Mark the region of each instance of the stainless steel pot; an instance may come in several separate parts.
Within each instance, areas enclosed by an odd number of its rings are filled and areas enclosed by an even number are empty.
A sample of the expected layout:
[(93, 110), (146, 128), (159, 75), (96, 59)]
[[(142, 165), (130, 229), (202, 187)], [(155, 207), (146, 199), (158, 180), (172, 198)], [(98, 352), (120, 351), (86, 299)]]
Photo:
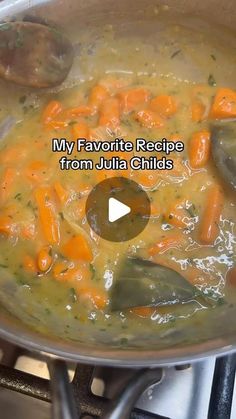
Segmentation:
[[(213, 354), (222, 354), (236, 349), (236, 325), (234, 320), (236, 316), (236, 308), (221, 309), (215, 313), (210, 314), (207, 325), (195, 323), (190, 334), (195, 336), (191, 344), (185, 339), (164, 339), (151, 345), (145, 346), (145, 342), (122, 349), (112, 343), (86, 339), (80, 343), (62, 339), (52, 336), (40, 334), (10, 314), (2, 308), (0, 323), (0, 336), (14, 343), (45, 354), (50, 354), (70, 360), (80, 361), (88, 363), (118, 366), (149, 366), (169, 364), (198, 359)], [(200, 24), (200, 18), (224, 25), (221, 31), (235, 30), (236, 22), (236, 14), (235, 1), (224, 2), (216, 0), (207, 0), (203, 2), (180, 0), (163, 1), (153, 0), (135, 0), (114, 2), (113, 0), (64, 0), (49, 1), (42, 5), (26, 9), (28, 2), (19, 1), (1, 1), (0, 6), (0, 20), (5, 19), (7, 15), (13, 17), (19, 12), (24, 15), (28, 15), (53, 21), (67, 29), (71, 21), (76, 22), (82, 34), (84, 28), (91, 28), (91, 42), (96, 32), (103, 25), (114, 23), (117, 37), (121, 36), (124, 31), (136, 31), (141, 36), (145, 36), (145, 31), (140, 30), (144, 25), (149, 31), (158, 29), (159, 17), (162, 13), (179, 14), (184, 18), (193, 15), (196, 25)], [(78, 79), (79, 75), (73, 69), (71, 78)]]

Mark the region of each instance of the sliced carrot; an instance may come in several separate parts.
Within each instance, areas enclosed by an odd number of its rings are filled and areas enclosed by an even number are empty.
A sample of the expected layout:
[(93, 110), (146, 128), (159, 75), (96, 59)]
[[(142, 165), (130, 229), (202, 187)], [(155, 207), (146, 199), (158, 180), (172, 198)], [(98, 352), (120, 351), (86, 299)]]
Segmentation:
[(210, 119), (216, 119), (235, 118), (236, 116), (236, 91), (228, 88), (222, 88), (217, 91), (217, 92), (213, 101), (209, 116)]
[(71, 131), (72, 139), (73, 141), (77, 141), (78, 138), (82, 138), (89, 139), (90, 133), (89, 126), (84, 122), (80, 122), (75, 124), (71, 127)]
[(28, 255), (25, 255), (23, 259), (23, 266), (25, 270), (31, 273), (37, 273), (37, 265), (35, 260), (32, 256)]
[(159, 95), (151, 100), (149, 106), (150, 109), (155, 112), (164, 117), (170, 117), (174, 115), (177, 111), (177, 105), (176, 101), (172, 96), (168, 95)]
[(30, 223), (26, 225), (21, 229), (21, 237), (28, 240), (31, 240), (35, 238), (36, 234), (35, 224), (31, 223)]
[(2, 205), (6, 202), (9, 197), (11, 193), (12, 186), (16, 176), (16, 172), (15, 169), (11, 168), (7, 168), (4, 173), (1, 181), (0, 188), (0, 204)]
[(100, 80), (99, 84), (103, 86), (112, 94), (119, 89), (125, 88), (131, 84), (131, 77), (127, 78), (115, 78), (114, 76), (108, 75), (110, 76), (107, 76), (103, 79)]
[(190, 166), (193, 168), (201, 168), (205, 166), (209, 160), (210, 156), (211, 139), (211, 135), (209, 131), (207, 130), (202, 130), (204, 131), (200, 131), (193, 134), (190, 140), (189, 151), (189, 158)]
[(160, 216), (161, 212), (160, 208), (155, 202), (155, 205), (152, 201), (151, 206), (151, 217), (156, 217)]
[(168, 209), (164, 214), (164, 216), (167, 222), (176, 227), (181, 228), (186, 228), (187, 224), (187, 215), (186, 210), (184, 207), (184, 201), (178, 200), (177, 200), (170, 205)]
[(20, 143), (22, 144), (17, 144), (13, 146), (8, 146), (0, 151), (0, 160), (1, 164), (12, 165), (14, 166), (19, 159), (22, 161), (25, 156), (26, 158), (27, 153), (27, 149), (25, 145), (25, 144)]
[(205, 106), (199, 99), (195, 98), (192, 102), (191, 109), (191, 113), (192, 121), (197, 122), (199, 122), (203, 120), (205, 116), (206, 108)]
[(69, 120), (75, 118), (84, 116), (88, 116), (92, 115), (93, 111), (91, 107), (86, 105), (79, 105), (81, 106), (66, 109), (63, 113), (62, 118), (66, 120)]
[(58, 244), (60, 240), (59, 222), (56, 215), (54, 202), (53, 201), (51, 188), (45, 187), (38, 187), (35, 192), (35, 197), (39, 212), (39, 216), (43, 232), (45, 238), (49, 244)]
[(156, 308), (154, 307), (136, 307), (129, 310), (132, 314), (133, 314), (137, 315), (143, 318), (148, 318), (152, 316), (156, 311)]
[(90, 300), (94, 305), (97, 309), (102, 310), (105, 308), (108, 302), (108, 298), (107, 293), (103, 290), (99, 289), (96, 287), (89, 285), (84, 286), (81, 282), (76, 288), (77, 293), (79, 298), (85, 298)]
[(79, 281), (83, 281), (88, 282), (91, 276), (91, 273), (88, 268), (80, 264), (80, 266), (74, 265), (70, 263), (62, 262), (56, 262), (54, 266), (52, 271), (54, 279), (61, 281), (66, 281), (70, 282), (76, 280), (77, 285)]
[(88, 103), (89, 103), (89, 106), (96, 111), (101, 105), (109, 96), (109, 93), (106, 87), (99, 84), (95, 86), (91, 89), (91, 90)]
[(138, 182), (139, 183), (143, 186), (147, 188), (154, 188), (157, 183), (159, 175), (158, 171), (154, 170), (141, 170), (139, 171), (135, 171), (135, 173), (134, 175)]
[(49, 102), (43, 112), (42, 117), (42, 122), (45, 124), (47, 124), (53, 120), (57, 116), (62, 112), (62, 105), (59, 101), (53, 100)]
[(117, 128), (120, 122), (120, 104), (118, 99), (116, 98), (109, 98), (103, 102), (101, 107), (100, 110), (99, 125), (102, 126), (106, 126), (112, 129), (113, 128)]
[(62, 185), (59, 181), (56, 181), (54, 184), (54, 189), (59, 200), (61, 204), (65, 204), (68, 200), (69, 198), (69, 194), (65, 188)]
[(182, 141), (183, 143), (183, 140), (180, 134), (173, 134), (169, 136), (169, 138), (170, 140), (175, 142), (178, 141)]
[(93, 258), (92, 250), (87, 241), (83, 235), (78, 235), (74, 237), (73, 237), (66, 243), (62, 246), (62, 254), (70, 259), (77, 260), (81, 260), (91, 262)]
[(24, 171), (25, 174), (28, 179), (34, 182), (42, 182), (45, 176), (47, 170), (47, 166), (46, 165), (43, 161), (39, 160), (34, 160), (36, 161), (31, 161)]
[(160, 253), (160, 254), (172, 248), (178, 248), (185, 244), (186, 242), (186, 238), (183, 234), (177, 233), (172, 235), (171, 235), (164, 238), (159, 241), (149, 248), (148, 252), (150, 256), (153, 256)]
[(13, 222), (12, 217), (5, 215), (0, 215), (0, 233), (8, 235), (15, 235), (17, 228), (16, 224)]
[(210, 188), (207, 196), (206, 205), (202, 217), (200, 228), (200, 241), (205, 244), (213, 244), (217, 237), (219, 232), (219, 228), (218, 225), (222, 211), (224, 202), (223, 194), (221, 189), (219, 185), (215, 185)]
[(164, 126), (164, 119), (157, 113), (151, 110), (147, 110), (142, 110), (136, 113), (134, 117), (141, 125), (147, 128), (160, 128)]
[(97, 183), (109, 178), (117, 176), (118, 172), (114, 170), (107, 170), (104, 169), (100, 170), (96, 170), (95, 173), (95, 178)]
[(230, 285), (235, 287), (236, 285), (236, 266), (233, 267), (227, 272), (226, 281), (227, 284), (231, 284)]
[(53, 261), (51, 254), (50, 256), (50, 247), (43, 247), (39, 252), (37, 256), (37, 265), (39, 269), (41, 272), (45, 272), (49, 270), (52, 264), (52, 260)]
[(53, 120), (49, 121), (46, 125), (46, 128), (52, 130), (58, 130), (67, 128), (68, 124), (66, 121)]
[(150, 93), (147, 89), (139, 87), (131, 89), (121, 92), (118, 93), (118, 97), (120, 101), (121, 107), (122, 112), (127, 114), (141, 106), (144, 106), (148, 101), (150, 97)]

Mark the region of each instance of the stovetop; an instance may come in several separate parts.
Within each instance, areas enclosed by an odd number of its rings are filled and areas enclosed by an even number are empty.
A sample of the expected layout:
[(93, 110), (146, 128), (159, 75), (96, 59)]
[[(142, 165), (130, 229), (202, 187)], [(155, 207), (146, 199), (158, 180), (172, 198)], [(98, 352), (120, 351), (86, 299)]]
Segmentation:
[[(233, 395), (231, 414), (226, 410), (208, 413), (212, 387), (214, 381), (211, 406), (215, 407), (219, 396), (218, 392), (224, 396), (220, 403), (224, 403), (228, 396), (227, 382), (229, 375), (221, 373), (223, 367), (225, 372), (229, 366), (227, 358), (222, 358), (218, 367), (218, 375), (224, 376), (224, 388), (221, 381), (213, 379), (216, 360), (213, 356), (204, 360), (190, 364), (167, 367), (163, 369), (155, 369), (157, 383), (146, 389), (135, 404), (136, 410), (136, 416), (130, 416), (138, 418), (201, 419), (236, 419), (236, 389)], [(0, 365), (0, 418), (3, 411), (5, 419), (51, 419), (52, 415), (50, 399), (50, 391), (49, 374), (46, 362), (29, 352), (21, 350), (0, 340), (0, 345), (2, 349)], [(79, 403), (83, 416), (77, 415), (86, 419), (93, 417), (105, 417), (113, 418), (112, 414), (106, 417), (106, 406), (111, 402), (107, 401), (116, 399), (121, 389), (127, 388), (130, 380), (137, 372), (131, 369), (122, 369), (106, 367), (96, 367), (83, 365), (67, 364), (70, 378), (72, 382), (76, 403)], [(231, 385), (235, 375), (235, 356), (233, 356), (234, 366), (228, 371), (231, 375)], [(122, 414), (118, 417), (123, 418)]]

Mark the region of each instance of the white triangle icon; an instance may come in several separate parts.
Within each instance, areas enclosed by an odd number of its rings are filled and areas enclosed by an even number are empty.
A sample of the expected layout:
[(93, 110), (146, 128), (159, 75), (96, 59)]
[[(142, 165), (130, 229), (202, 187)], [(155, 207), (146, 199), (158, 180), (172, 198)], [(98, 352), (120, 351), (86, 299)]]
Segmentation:
[(108, 207), (108, 218), (110, 223), (114, 222), (123, 217), (131, 212), (131, 208), (118, 200), (114, 198), (109, 198)]

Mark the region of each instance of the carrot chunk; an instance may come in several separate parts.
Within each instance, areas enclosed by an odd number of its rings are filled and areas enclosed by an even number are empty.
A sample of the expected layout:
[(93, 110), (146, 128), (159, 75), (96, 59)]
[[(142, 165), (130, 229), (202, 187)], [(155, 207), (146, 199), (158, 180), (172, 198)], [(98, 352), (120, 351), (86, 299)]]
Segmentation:
[(47, 170), (47, 166), (46, 165), (43, 161), (39, 160), (34, 160), (36, 161), (32, 161), (26, 168), (25, 171), (24, 171), (27, 178), (32, 181), (37, 182), (42, 182), (44, 178), (45, 174)]
[(151, 100), (150, 103), (149, 108), (153, 111), (164, 117), (170, 117), (174, 115), (177, 111), (177, 106), (176, 101), (172, 96), (166, 95), (159, 95)]
[(6, 215), (1, 215), (0, 218), (0, 233), (8, 235), (14, 234), (16, 230), (16, 225), (13, 221), (11, 217)]
[(137, 176), (137, 180), (143, 187), (148, 188), (152, 188), (156, 186), (158, 179), (159, 175), (158, 171), (154, 170), (139, 170), (141, 171), (136, 171), (135, 176), (136, 178)]
[(62, 112), (62, 105), (59, 101), (53, 100), (49, 102), (43, 112), (42, 117), (42, 121), (44, 124), (48, 124), (50, 122), (57, 116)]
[(184, 207), (185, 204), (184, 201), (178, 200), (174, 202), (173, 202), (168, 209), (164, 214), (164, 216), (167, 222), (176, 227), (181, 228), (186, 228), (188, 220), (186, 210)]
[(43, 233), (45, 238), (49, 244), (58, 244), (60, 240), (59, 222), (56, 216), (54, 203), (53, 201), (52, 192), (50, 188), (46, 187), (38, 187), (35, 192), (35, 197), (39, 212), (39, 216), (42, 228)]
[(82, 282), (81, 285), (79, 283), (77, 288), (76, 286), (77, 293), (79, 298), (82, 298), (89, 299), (97, 309), (102, 310), (104, 309), (107, 304), (108, 300), (107, 293), (103, 290), (99, 289), (96, 287), (90, 285), (86, 285), (86, 287)]
[(219, 89), (215, 96), (209, 115), (210, 119), (216, 119), (235, 118), (236, 116), (236, 91), (228, 88), (223, 88)]
[(118, 97), (120, 101), (122, 113), (129, 113), (134, 110), (139, 106), (144, 106), (148, 101), (150, 97), (150, 93), (147, 89), (143, 88), (139, 87), (141, 88), (135, 88), (131, 89), (118, 93)]
[(178, 248), (183, 245), (186, 241), (186, 237), (184, 235), (176, 233), (170, 236), (168, 236), (162, 239), (149, 248), (148, 252), (150, 256), (153, 256), (160, 253), (160, 254), (172, 248)]
[(200, 241), (204, 244), (213, 244), (219, 232), (219, 228), (218, 225), (222, 211), (224, 202), (223, 198), (223, 194), (221, 189), (219, 185), (215, 185), (211, 187), (207, 197), (206, 206), (202, 216), (202, 219), (200, 227)]
[(16, 171), (15, 170), (11, 168), (7, 168), (4, 173), (1, 181), (0, 188), (0, 204), (2, 205), (6, 202), (9, 197), (11, 193), (12, 186), (15, 179), (16, 173)]
[(37, 265), (35, 260), (32, 256), (28, 255), (25, 255), (23, 259), (23, 266), (25, 270), (31, 273), (37, 273)]
[(41, 272), (45, 272), (49, 270), (52, 264), (52, 258), (50, 254), (50, 248), (48, 247), (43, 247), (39, 252), (37, 258), (37, 263), (38, 267)]
[(63, 262), (56, 262), (54, 266), (52, 271), (54, 279), (61, 281), (70, 282), (77, 280), (76, 284), (78, 285), (78, 283), (83, 282), (82, 281), (87, 283), (90, 279), (91, 274), (88, 268), (89, 267), (82, 266), (80, 263), (80, 266), (72, 265), (71, 263)]
[(73, 237), (66, 243), (62, 246), (62, 254), (70, 259), (77, 260), (81, 260), (91, 262), (93, 258), (92, 250), (91, 249), (87, 241), (84, 237), (83, 235), (78, 235), (74, 237)]
[(209, 160), (210, 156), (210, 149), (211, 143), (210, 136), (210, 132), (206, 130), (205, 130), (194, 133), (190, 141), (189, 152), (189, 156), (190, 166), (193, 168), (200, 168), (205, 166)]
[(135, 114), (135, 119), (143, 126), (147, 128), (160, 128), (164, 126), (164, 119), (157, 113), (151, 110), (141, 110)]
[(96, 111), (101, 105), (109, 96), (109, 93), (106, 87), (101, 85), (95, 85), (91, 90), (88, 103), (90, 104), (88, 105)]
[(62, 204), (66, 203), (69, 197), (69, 195), (65, 188), (62, 185), (59, 181), (56, 181), (54, 184), (54, 189), (59, 200)]
[(192, 103), (191, 107), (191, 111), (192, 121), (197, 122), (199, 122), (203, 120), (205, 115), (206, 109), (206, 108), (202, 102), (198, 99), (195, 98)]
[(46, 124), (46, 128), (50, 130), (58, 130), (62, 129), (60, 130), (67, 128), (68, 124), (66, 121), (56, 120), (52, 120), (50, 121)]
[(155, 313), (156, 309), (155, 307), (146, 307), (140, 306), (142, 307), (136, 307), (129, 310), (132, 314), (134, 314), (143, 318), (148, 318), (152, 316)]
[(84, 122), (80, 122), (75, 124), (74, 124), (71, 129), (72, 140), (75, 141), (77, 141), (78, 138), (83, 138), (88, 139), (90, 135), (90, 131), (88, 125)]
[(236, 266), (233, 267), (227, 272), (226, 281), (227, 284), (231, 284), (230, 285), (235, 287), (236, 285)]
[(81, 106), (66, 109), (63, 113), (62, 118), (66, 120), (69, 120), (75, 118), (84, 116), (88, 116), (92, 115), (93, 111), (91, 107), (86, 105), (79, 105)]
[(105, 100), (102, 105), (100, 110), (99, 125), (102, 126), (107, 126), (112, 129), (113, 128), (117, 128), (120, 122), (120, 104), (118, 99), (116, 98), (110, 98), (106, 100)]

